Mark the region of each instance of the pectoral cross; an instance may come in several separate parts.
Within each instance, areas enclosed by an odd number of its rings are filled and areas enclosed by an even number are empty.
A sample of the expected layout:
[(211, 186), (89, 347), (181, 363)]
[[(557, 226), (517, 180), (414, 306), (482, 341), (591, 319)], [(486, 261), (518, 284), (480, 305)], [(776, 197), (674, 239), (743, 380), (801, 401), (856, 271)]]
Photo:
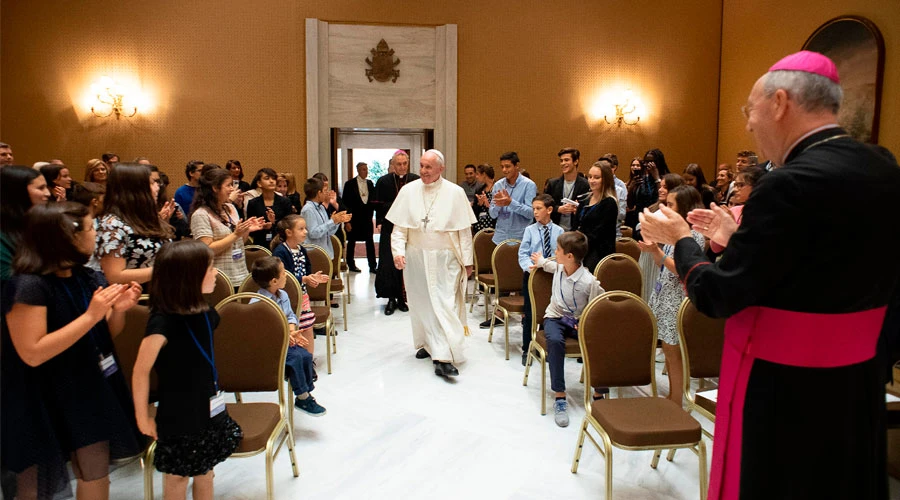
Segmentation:
[(427, 229), (427, 224), (432, 221), (427, 213), (425, 216), (426, 217), (420, 220), (423, 222), (423, 231), (426, 231)]

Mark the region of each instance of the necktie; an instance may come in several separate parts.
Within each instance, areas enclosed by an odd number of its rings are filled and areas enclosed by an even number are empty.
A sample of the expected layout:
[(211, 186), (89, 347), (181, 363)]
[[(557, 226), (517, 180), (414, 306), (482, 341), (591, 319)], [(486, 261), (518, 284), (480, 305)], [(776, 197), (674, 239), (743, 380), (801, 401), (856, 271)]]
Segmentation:
[(551, 252), (550, 237), (549, 229), (547, 226), (542, 227), (543, 235), (542, 239), (543, 241), (543, 257), (548, 258), (552, 256)]

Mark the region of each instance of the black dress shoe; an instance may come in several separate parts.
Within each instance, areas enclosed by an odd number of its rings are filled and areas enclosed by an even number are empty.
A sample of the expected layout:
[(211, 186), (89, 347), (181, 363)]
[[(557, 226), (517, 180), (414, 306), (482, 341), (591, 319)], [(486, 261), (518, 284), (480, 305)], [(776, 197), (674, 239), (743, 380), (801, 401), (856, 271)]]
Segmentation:
[(388, 303), (387, 304), (384, 309), (384, 313), (387, 317), (388, 316), (393, 314), (396, 308), (396, 304), (394, 300), (395, 299), (389, 299)]
[[(489, 329), (491, 325), (491, 321), (487, 320), (481, 323), (480, 323), (479, 327), (482, 329)], [(494, 322), (495, 327), (496, 326), (502, 326), (504, 323), (502, 319), (496, 318)]]
[(397, 304), (397, 309), (398, 309), (402, 312), (408, 312), (409, 308), (406, 302), (400, 301), (398, 299)]
[(434, 362), (435, 370), (435, 375), (444, 377), (457, 376), (459, 373), (456, 367), (449, 363), (436, 361)]
[(420, 348), (416, 353), (415, 355), (416, 359), (424, 359), (429, 358), (431, 357), (427, 350), (423, 348)]
[(358, 273), (362, 272), (360, 271), (362, 270), (356, 267), (350, 267), (348, 268), (350, 272)]

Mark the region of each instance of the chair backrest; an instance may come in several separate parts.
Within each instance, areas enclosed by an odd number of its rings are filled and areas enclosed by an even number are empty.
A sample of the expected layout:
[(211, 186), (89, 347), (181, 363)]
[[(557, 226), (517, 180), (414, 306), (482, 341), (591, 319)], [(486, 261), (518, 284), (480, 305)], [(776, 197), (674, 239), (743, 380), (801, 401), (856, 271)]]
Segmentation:
[[(227, 392), (245, 392), (278, 391), (280, 395), (284, 389), (284, 362), (288, 346), (289, 332), (286, 317), (277, 304), (269, 299), (257, 294), (239, 294), (231, 296), (216, 307), (221, 320), (215, 332), (214, 350), (220, 389)], [(249, 299), (259, 299), (253, 303), (242, 303)]]
[(253, 264), (258, 258), (266, 256), (271, 256), (272, 254), (270, 250), (262, 246), (256, 245), (245, 245), (244, 249), (245, 253), (245, 261), (248, 271), (252, 271)]
[[(314, 245), (305, 246), (309, 260), (310, 274), (314, 274), (319, 271), (328, 276), (332, 276), (333, 265), (326, 252), (323, 248)], [(307, 292), (311, 301), (325, 301), (330, 300), (330, 280), (324, 284), (317, 287), (307, 286)]]
[[(655, 376), (655, 354), (657, 338), (657, 327), (655, 318), (647, 305), (640, 297), (626, 291), (611, 291), (602, 294), (589, 303), (582, 313), (579, 326), (579, 338), (587, 379), (593, 387), (611, 387), (651, 385), (653, 397), (657, 396)], [(586, 391), (586, 398), (590, 399), (590, 391)]]
[(234, 286), (226, 275), (222, 271), (217, 269), (216, 281), (214, 291), (208, 294), (204, 294), (204, 298), (209, 305), (209, 306), (214, 308), (218, 303), (234, 293)]
[(522, 290), (522, 283), (523, 271), (518, 262), (518, 252), (521, 240), (509, 239), (501, 242), (497, 245), (492, 254), (492, 270), (495, 281), (497, 294), (516, 292)]
[(633, 236), (633, 228), (624, 225), (620, 227), (620, 231), (622, 235), (623, 238), (632, 238)]
[(258, 284), (253, 280), (252, 275), (248, 275), (243, 281), (238, 288), (237, 293), (251, 293), (255, 294), (260, 288)]
[(622, 253), (630, 256), (636, 261), (640, 260), (641, 251), (637, 241), (629, 237), (617, 238), (615, 253)]
[(299, 317), (302, 295), (302, 288), (296, 277), (291, 273), (286, 273), (287, 278), (284, 289), (289, 298), (292, 309)]
[(494, 233), (494, 229), (488, 228), (480, 230), (476, 233), (473, 239), (474, 257), (475, 270), (476, 274), (492, 273), (492, 266), (491, 259), (493, 251), (496, 245), (492, 240)]
[(339, 278), (340, 276), (340, 264), (342, 259), (343, 247), (340, 239), (335, 235), (331, 235), (331, 240), (333, 249), (332, 268), (334, 274), (331, 276)]
[(529, 292), (534, 330), (537, 331), (537, 327), (543, 323), (545, 312), (551, 300), (554, 273), (549, 273), (540, 268), (536, 268), (530, 273), (529, 282)]
[(724, 343), (725, 319), (719, 318), (711, 318), (698, 311), (689, 298), (685, 298), (680, 306), (677, 317), (677, 325), (682, 352), (685, 377), (684, 381), (689, 384), (689, 378), (712, 378), (719, 377), (720, 366)]
[(630, 292), (638, 296), (642, 296), (643, 281), (640, 267), (638, 263), (628, 255), (619, 253), (614, 253), (605, 257), (599, 262), (594, 271), (594, 276), (598, 280), (605, 291), (613, 291), (617, 290)]
[[(125, 322), (122, 331), (112, 338), (114, 348), (120, 369), (130, 389), (133, 371), (141, 344), (145, 335), (150, 314), (148, 306), (137, 305), (125, 311)], [(151, 392), (155, 391), (157, 383), (155, 371), (151, 370), (150, 385)]]

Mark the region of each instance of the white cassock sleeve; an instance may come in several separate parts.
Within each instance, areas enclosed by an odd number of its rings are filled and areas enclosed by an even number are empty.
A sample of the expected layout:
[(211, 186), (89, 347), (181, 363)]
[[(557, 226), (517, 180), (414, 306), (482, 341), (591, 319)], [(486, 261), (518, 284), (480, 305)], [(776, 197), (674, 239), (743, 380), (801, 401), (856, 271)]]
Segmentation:
[(390, 244), (393, 257), (401, 256), (405, 257), (405, 252), (408, 239), (408, 228), (398, 226), (394, 226), (393, 230), (391, 234), (391, 239)]
[(464, 266), (472, 266), (474, 262), (473, 253), (473, 237), (470, 228), (466, 228), (458, 231), (460, 245), (461, 247), (461, 253)]

